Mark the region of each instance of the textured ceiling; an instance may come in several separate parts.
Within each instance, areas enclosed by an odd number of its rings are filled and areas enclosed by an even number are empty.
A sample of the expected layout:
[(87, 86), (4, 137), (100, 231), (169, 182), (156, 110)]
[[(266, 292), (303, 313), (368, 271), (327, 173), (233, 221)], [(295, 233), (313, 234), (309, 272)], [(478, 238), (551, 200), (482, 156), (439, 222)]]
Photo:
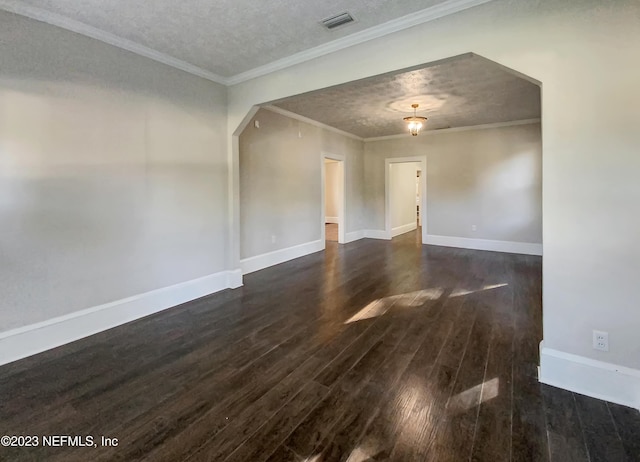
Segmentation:
[(292, 97), (276, 102), (272, 105), (364, 138), (401, 134), (406, 132), (406, 125), (402, 119), (412, 114), (411, 103), (419, 103), (418, 115), (428, 118), (425, 130), (461, 127), (539, 118), (541, 114), (540, 87), (514, 75), (495, 63), (474, 55), (466, 55), (420, 69), (401, 73), (378, 76)]
[[(420, 10), (444, 3), (444, 0), (273, 0), (266, 1), (246, 0), (55, 0), (15, 0), (14, 3), (56, 14), (152, 49), (224, 77), (232, 76), (288, 56)], [(358, 21), (330, 31), (319, 24), (320, 20), (347, 10)]]

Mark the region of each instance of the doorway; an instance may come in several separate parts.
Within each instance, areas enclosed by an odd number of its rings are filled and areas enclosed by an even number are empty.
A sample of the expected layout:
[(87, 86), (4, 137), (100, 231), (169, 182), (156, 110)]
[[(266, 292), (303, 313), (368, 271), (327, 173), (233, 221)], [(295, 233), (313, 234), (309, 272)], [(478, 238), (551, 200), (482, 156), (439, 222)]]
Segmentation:
[(329, 154), (323, 154), (322, 159), (322, 215), (321, 219), (322, 227), (322, 237), (325, 242), (336, 242), (341, 244), (345, 244), (345, 186), (344, 157), (339, 155)]
[(396, 236), (416, 230), (422, 243), (426, 242), (427, 227), (426, 202), (426, 156), (387, 158), (385, 162), (385, 227), (387, 238), (391, 239)]

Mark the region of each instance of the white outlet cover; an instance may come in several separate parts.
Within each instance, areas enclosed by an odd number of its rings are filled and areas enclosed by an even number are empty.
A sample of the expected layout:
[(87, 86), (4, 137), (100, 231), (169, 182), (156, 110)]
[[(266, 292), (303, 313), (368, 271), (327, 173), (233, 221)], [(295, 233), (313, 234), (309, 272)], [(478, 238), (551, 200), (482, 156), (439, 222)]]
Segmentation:
[(608, 352), (609, 350), (609, 341), (608, 332), (593, 330), (593, 349)]

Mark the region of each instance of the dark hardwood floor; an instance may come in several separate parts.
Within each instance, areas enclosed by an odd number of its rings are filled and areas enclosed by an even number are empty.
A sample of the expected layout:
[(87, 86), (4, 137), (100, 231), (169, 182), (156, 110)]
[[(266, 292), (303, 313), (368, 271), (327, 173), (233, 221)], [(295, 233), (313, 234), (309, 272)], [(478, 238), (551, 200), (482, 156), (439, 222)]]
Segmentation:
[(101, 436), (118, 439), (118, 447), (55, 447), (0, 448), (0, 460), (93, 461), (352, 461), (640, 461), (640, 416), (637, 411), (539, 384), (536, 377), (541, 326), (541, 258), (535, 257), (418, 245), (416, 233), (408, 233), (390, 241), (362, 240), (343, 246), (332, 244), (324, 251), (246, 276), (244, 288), (219, 293), (0, 368), (0, 435), (40, 435), (56, 435), (91, 436), (101, 446)]

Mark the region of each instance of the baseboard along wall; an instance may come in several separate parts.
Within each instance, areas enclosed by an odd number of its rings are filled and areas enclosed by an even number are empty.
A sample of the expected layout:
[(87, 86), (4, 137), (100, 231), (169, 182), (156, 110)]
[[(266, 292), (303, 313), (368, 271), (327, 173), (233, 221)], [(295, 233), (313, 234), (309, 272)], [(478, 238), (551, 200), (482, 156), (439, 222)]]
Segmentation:
[(41, 322), (0, 333), (0, 366), (83, 338), (170, 308), (228, 288), (236, 288), (242, 286), (242, 271), (238, 270), (224, 271), (189, 281), (86, 309)]

